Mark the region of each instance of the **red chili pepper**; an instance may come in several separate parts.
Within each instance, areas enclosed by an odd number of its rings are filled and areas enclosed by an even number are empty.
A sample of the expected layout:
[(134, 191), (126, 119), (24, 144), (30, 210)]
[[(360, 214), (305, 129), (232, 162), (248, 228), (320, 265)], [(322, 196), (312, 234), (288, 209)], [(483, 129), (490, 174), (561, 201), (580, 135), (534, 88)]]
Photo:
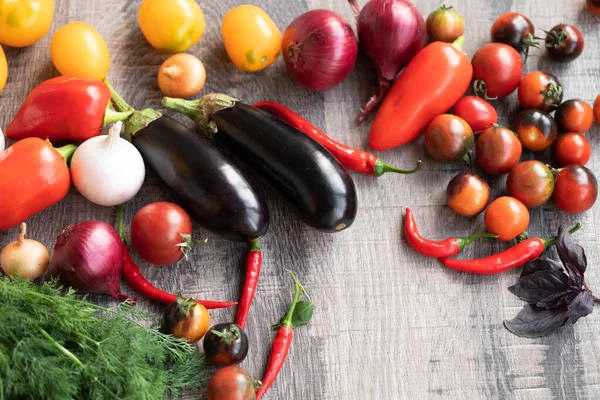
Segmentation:
[[(278, 327), (278, 331), (274, 339), (272, 346), (266, 371), (261, 383), (261, 387), (256, 391), (256, 400), (260, 399), (269, 389), (276, 379), (281, 369), (284, 364), (292, 342), (294, 325), (294, 313), (297, 305), (301, 297), (306, 294), (302, 286), (292, 272), (288, 271), (292, 277), (294, 284), (294, 297), (291, 305), (288, 311), (279, 323), (273, 327)], [(297, 321), (298, 325), (308, 323), (308, 319), (301, 321)]]
[[(531, 238), (517, 244), (508, 249), (494, 255), (479, 259), (459, 260), (444, 258), (439, 259), (443, 265), (455, 270), (477, 274), (497, 274), (513, 268), (519, 267), (541, 256), (543, 252), (547, 247), (556, 243), (556, 237), (549, 239)], [(574, 227), (568, 232), (573, 233), (581, 227), (581, 223), (579, 223)]]
[(410, 170), (403, 170), (389, 165), (371, 153), (353, 148), (338, 142), (334, 140), (305, 119), (288, 108), (278, 103), (265, 101), (254, 104), (254, 107), (265, 110), (279, 118), (288, 124), (309, 136), (326, 148), (345, 168), (358, 172), (378, 177), (388, 172), (407, 174), (413, 173), (418, 171), (421, 163), (419, 159), (416, 167)]
[(441, 42), (433, 42), (418, 53), (409, 63), (394, 84), (386, 96), (375, 118), (369, 134), (369, 146), (376, 150), (387, 150), (411, 142), (425, 132), (425, 128), (435, 117), (448, 111), (463, 95), (469, 87), (473, 73), (473, 68), (469, 59), (459, 48), (465, 40), (461, 37), (453, 44)]
[(16, 140), (33, 137), (55, 141), (71, 141), (82, 142), (101, 133), (101, 128), (108, 123), (127, 119), (132, 112), (117, 112), (107, 108), (111, 97), (110, 91), (103, 82), (86, 78), (81, 78), (60, 76), (43, 82), (33, 89), (6, 130), (6, 136), (11, 139)]
[(235, 323), (244, 329), (249, 312), (259, 280), (262, 261), (262, 253), (259, 247), (258, 241), (253, 241), (246, 260), (246, 271), (244, 285), (239, 301)]
[(36, 138), (29, 138), (16, 143), (0, 154), (0, 230), (8, 229), (18, 225), (30, 217), (62, 200), (69, 191), (71, 181), (69, 169), (66, 163), (75, 150), (77, 146), (69, 145), (56, 149), (49, 142)]
[[(152, 285), (141, 273), (138, 267), (132, 259), (126, 243), (123, 228), (123, 222), (122, 207), (117, 208), (118, 218), (118, 231), (123, 243), (123, 265), (121, 275), (125, 282), (137, 293), (151, 300), (167, 305), (177, 301), (178, 296), (161, 290)], [(204, 300), (195, 300), (208, 309), (216, 309), (232, 307), (238, 302), (224, 302)]]
[(420, 253), (430, 257), (437, 258), (449, 257), (457, 254), (464, 249), (464, 247), (473, 241), (482, 238), (497, 238), (498, 235), (487, 233), (479, 233), (466, 238), (455, 237), (446, 239), (441, 241), (433, 241), (423, 238), (418, 231), (414, 215), (410, 209), (406, 207), (406, 212), (404, 228), (404, 234), (410, 246), (415, 250)]

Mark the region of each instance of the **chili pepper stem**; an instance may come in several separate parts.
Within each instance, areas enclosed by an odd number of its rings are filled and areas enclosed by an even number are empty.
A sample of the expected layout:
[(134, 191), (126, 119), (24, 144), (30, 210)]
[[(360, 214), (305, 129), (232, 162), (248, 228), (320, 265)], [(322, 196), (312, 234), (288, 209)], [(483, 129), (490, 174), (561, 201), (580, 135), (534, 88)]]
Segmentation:
[(489, 238), (496, 239), (499, 237), (498, 235), (486, 232), (475, 234), (474, 235), (464, 238), (456, 238), (460, 250), (463, 250), (467, 245), (476, 240), (483, 238)]
[[(552, 245), (556, 244), (557, 240), (557, 237), (555, 237), (551, 238), (541, 239), (544, 244), (545, 248), (547, 248)], [(582, 226), (581, 222), (578, 222), (575, 226), (568, 231), (569, 234), (572, 234), (579, 230)]]
[(120, 121), (124, 121), (128, 119), (133, 113), (133, 111), (126, 111), (122, 112), (114, 111), (109, 108), (107, 108), (104, 115), (103, 123), (103, 127), (111, 123), (114, 123)]
[(462, 51), (463, 48), (465, 43), (465, 39), (464, 36), (459, 36), (456, 40), (451, 43), (451, 45), (455, 47), (457, 49)]
[(309, 297), (304, 288), (299, 282), (294, 273), (290, 270), (286, 270), (291, 276), (293, 280), (294, 284), (294, 294), (291, 306), (290, 307), (282, 320), (280, 324), (276, 325), (278, 327), (285, 326), (293, 329), (294, 327), (292, 320), (293, 315), (297, 304), (303, 295), (309, 298)]
[(126, 245), (126, 239), (124, 234), (123, 221), (123, 207), (124, 206), (120, 205), (116, 207), (117, 217), (117, 231), (124, 245), (125, 243)]
[(250, 252), (251, 251), (259, 251), (260, 249), (259, 243), (258, 240), (254, 240), (251, 244)]
[(68, 165), (68, 163), (72, 155), (73, 155), (77, 148), (77, 146), (72, 144), (70, 144), (59, 148), (55, 148), (56, 151), (60, 154), (63, 159), (65, 163), (65, 165)]
[(205, 133), (211, 133), (212, 129), (209, 129), (209, 118), (212, 114), (225, 109), (233, 107), (239, 100), (224, 94), (214, 93), (203, 95), (200, 99), (194, 100), (189, 100), (166, 97), (163, 98), (161, 104), (165, 107), (187, 116), (194, 121), (199, 130)]
[(375, 177), (379, 177), (385, 173), (390, 172), (402, 174), (409, 174), (416, 173), (420, 168), (422, 161), (418, 159), (416, 165), (413, 169), (409, 170), (405, 170), (397, 168), (387, 164), (381, 159), (377, 159), (374, 165), (374, 172), (373, 174)]

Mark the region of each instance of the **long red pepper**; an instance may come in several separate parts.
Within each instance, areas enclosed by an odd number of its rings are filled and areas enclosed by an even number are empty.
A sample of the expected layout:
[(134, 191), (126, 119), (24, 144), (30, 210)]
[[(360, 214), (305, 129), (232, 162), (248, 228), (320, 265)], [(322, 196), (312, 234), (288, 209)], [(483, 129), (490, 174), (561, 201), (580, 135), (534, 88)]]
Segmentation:
[(482, 238), (497, 238), (498, 235), (487, 233), (480, 233), (464, 238), (456, 237), (438, 241), (433, 241), (423, 238), (418, 231), (414, 215), (410, 209), (406, 207), (406, 213), (404, 227), (404, 231), (405, 237), (411, 247), (416, 251), (429, 257), (438, 258), (449, 257), (458, 254), (467, 245), (473, 241)]
[(252, 106), (269, 112), (295, 128), (309, 136), (318, 142), (323, 146), (346, 168), (358, 172), (378, 177), (388, 172), (407, 174), (413, 173), (418, 171), (420, 167), (421, 161), (419, 160), (416, 167), (410, 170), (402, 170), (389, 165), (384, 162), (371, 153), (353, 148), (338, 142), (334, 140), (305, 119), (288, 108), (278, 103), (274, 102), (265, 101), (256, 103)]
[[(137, 293), (151, 300), (167, 305), (172, 303), (178, 299), (177, 295), (166, 292), (155, 287), (142, 275), (138, 267), (132, 259), (126, 243), (123, 228), (123, 221), (122, 208), (118, 207), (118, 231), (122, 240), (124, 253), (123, 264), (121, 275), (125, 282)], [(195, 300), (208, 309), (216, 309), (232, 307), (238, 302), (225, 302), (205, 300)]]
[(292, 303), (288, 311), (277, 326), (279, 327), (273, 342), (266, 371), (264, 376), (261, 382), (262, 386), (256, 391), (256, 400), (260, 399), (269, 389), (276, 379), (281, 369), (284, 364), (292, 342), (293, 336), (293, 330), (295, 327), (293, 323), (293, 317), (296, 306), (303, 295), (306, 295), (304, 289), (292, 272), (288, 271), (292, 277), (294, 284), (294, 295)]
[[(498, 274), (513, 268), (519, 267), (541, 256), (544, 250), (548, 247), (556, 243), (557, 237), (547, 239), (531, 238), (517, 244), (508, 249), (493, 255), (479, 259), (461, 260), (442, 258), (440, 260), (443, 265), (455, 270), (477, 274)], [(574, 227), (568, 232), (573, 233), (581, 227), (581, 223), (579, 223)]]
[(239, 327), (245, 328), (246, 323), (250, 308), (255, 294), (259, 279), (262, 262), (262, 253), (259, 247), (258, 241), (253, 241), (251, 248), (246, 260), (246, 269), (244, 285), (242, 291), (239, 301), (235, 322)]

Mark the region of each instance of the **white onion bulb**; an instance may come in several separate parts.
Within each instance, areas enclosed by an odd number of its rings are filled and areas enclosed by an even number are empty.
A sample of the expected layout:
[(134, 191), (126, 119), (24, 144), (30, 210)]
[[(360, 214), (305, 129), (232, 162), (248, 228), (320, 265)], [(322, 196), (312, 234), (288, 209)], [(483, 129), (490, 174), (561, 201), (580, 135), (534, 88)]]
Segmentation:
[(87, 199), (93, 203), (103, 206), (116, 206), (125, 203), (138, 193), (143, 183), (145, 175), (145, 167), (141, 154), (131, 143), (119, 136), (123, 123), (118, 121), (111, 128), (108, 135), (103, 135), (91, 138), (80, 145), (74, 153), (71, 163), (71, 173), (73, 182), (78, 191)]

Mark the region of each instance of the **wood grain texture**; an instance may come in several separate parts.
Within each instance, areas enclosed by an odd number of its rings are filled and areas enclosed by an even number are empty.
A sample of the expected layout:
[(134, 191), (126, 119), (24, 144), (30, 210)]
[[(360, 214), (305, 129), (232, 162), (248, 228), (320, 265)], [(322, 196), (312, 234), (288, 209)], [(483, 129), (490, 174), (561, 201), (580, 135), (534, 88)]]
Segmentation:
[[(503, 328), (502, 321), (515, 315), (523, 304), (505, 289), (517, 280), (518, 270), (495, 276), (472, 276), (451, 271), (409, 249), (401, 234), (403, 207), (412, 207), (424, 235), (433, 238), (465, 235), (483, 228), (482, 216), (467, 220), (454, 215), (445, 205), (445, 184), (461, 170), (459, 166), (443, 166), (426, 159), (421, 141), (380, 154), (389, 163), (408, 168), (419, 158), (426, 160), (420, 173), (410, 176), (385, 176), (379, 179), (354, 174), (361, 207), (354, 226), (334, 235), (318, 233), (304, 226), (252, 172), (248, 173), (270, 205), (271, 230), (261, 243), (265, 257), (262, 279), (247, 328), (252, 351), (243, 365), (258, 378), (262, 377), (274, 333), (267, 327), (283, 314), (291, 298), (291, 282), (284, 269), (294, 269), (311, 295), (316, 307), (313, 322), (297, 331), (289, 358), (277, 381), (265, 399), (388, 399), (600, 399), (600, 318), (595, 314), (549, 337), (535, 340), (517, 338)], [(35, 46), (24, 49), (6, 49), (10, 70), (7, 88), (0, 93), (0, 125), (5, 129), (29, 91), (41, 81), (56, 75), (49, 55), (50, 34), (67, 22), (82, 20), (94, 26), (105, 37), (112, 54), (110, 80), (133, 107), (159, 107), (161, 95), (156, 84), (157, 67), (169, 56), (153, 50), (145, 41), (135, 22), (139, 0), (56, 0), (56, 14), (51, 33)], [(289, 78), (281, 59), (262, 72), (250, 74), (237, 70), (228, 60), (220, 37), (220, 22), (228, 9), (245, 2), (241, 0), (199, 0), (207, 20), (206, 34), (190, 51), (205, 63), (208, 79), (204, 93), (221, 91), (250, 102), (273, 99), (291, 107), (339, 140), (365, 149), (369, 123), (357, 127), (354, 122), (358, 110), (375, 89), (374, 67), (361, 55), (349, 79), (325, 94), (307, 93)], [(466, 19), (466, 53), (471, 54), (489, 39), (489, 29), (495, 18), (505, 11), (517, 10), (529, 15), (540, 32), (560, 22), (575, 23), (586, 37), (586, 48), (580, 59), (566, 65), (550, 61), (541, 50), (533, 50), (525, 71), (543, 70), (558, 76), (565, 87), (565, 98), (579, 97), (591, 103), (600, 89), (600, 60), (599, 19), (585, 12), (585, 0), (455, 0), (451, 2)], [(165, 268), (149, 266), (134, 255), (149, 279), (160, 287), (198, 297), (223, 300), (236, 299), (239, 292), (246, 246), (227, 242), (194, 226), (196, 237), (211, 237), (208, 243), (195, 249), (190, 260)], [(61, 227), (90, 218), (112, 222), (113, 210), (88, 203), (73, 188), (64, 201), (28, 220), (29, 236), (51, 247)], [(585, 247), (590, 263), (588, 282), (600, 291), (598, 228), (599, 205), (581, 216), (567, 216), (549, 204), (531, 211), (532, 223), (529, 230), (532, 235), (552, 235), (560, 224), (573, 224), (580, 219), (585, 226), (576, 238)], [(316, 8), (332, 9), (351, 21), (355, 20), (345, 0), (251, 0), (269, 13), (282, 31), (299, 13)], [(126, 222), (144, 205), (158, 200), (174, 200), (150, 172), (141, 193), (125, 207)], [(502, 124), (508, 124), (518, 108), (516, 94), (496, 103)], [(465, 257), (484, 256), (505, 246), (485, 240), (465, 250)], [(418, 0), (416, 4), (425, 16), (438, 5), (438, 0)], [(213, 311), (213, 322), (231, 321), (235, 310)], [(490, 180), (494, 196), (504, 194), (504, 177)], [(0, 244), (5, 245), (17, 236), (17, 228), (0, 233)], [(600, 147), (599, 130), (596, 125), (588, 135), (593, 147)], [(161, 308), (142, 299), (139, 306), (158, 313)], [(588, 165), (597, 172), (600, 159), (596, 151)], [(115, 304), (104, 296), (95, 296), (96, 302)], [(133, 292), (123, 283), (124, 293)]]

